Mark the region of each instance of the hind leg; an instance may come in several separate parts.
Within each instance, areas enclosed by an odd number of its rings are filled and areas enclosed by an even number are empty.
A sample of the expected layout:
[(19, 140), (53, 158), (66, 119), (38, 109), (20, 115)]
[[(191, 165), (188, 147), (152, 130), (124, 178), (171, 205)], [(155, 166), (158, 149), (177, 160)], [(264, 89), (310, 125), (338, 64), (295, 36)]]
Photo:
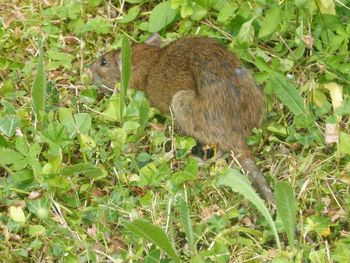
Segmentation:
[(210, 131), (207, 130), (211, 128), (206, 122), (202, 112), (204, 111), (201, 106), (200, 100), (197, 97), (196, 93), (191, 90), (183, 90), (176, 93), (173, 98), (171, 107), (175, 118), (176, 123), (184, 134), (191, 136), (201, 143), (206, 144), (215, 143), (212, 141), (210, 141)]

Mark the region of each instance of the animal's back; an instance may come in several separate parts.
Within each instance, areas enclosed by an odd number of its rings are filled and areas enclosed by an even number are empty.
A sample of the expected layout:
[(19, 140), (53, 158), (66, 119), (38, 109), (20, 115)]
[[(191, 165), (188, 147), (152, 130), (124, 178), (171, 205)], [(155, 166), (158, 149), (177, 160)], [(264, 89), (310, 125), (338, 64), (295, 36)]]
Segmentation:
[(164, 107), (168, 107), (170, 99), (176, 120), (184, 132), (195, 137), (203, 143), (218, 143), (224, 151), (236, 149), (238, 153), (246, 149), (246, 137), (251, 134), (252, 128), (259, 126), (263, 113), (263, 104), (262, 95), (248, 71), (242, 67), (239, 59), (214, 40), (204, 37), (191, 37), (174, 42), (163, 48), (156, 65), (149, 73), (147, 90), (150, 98), (162, 96), (159, 92), (170, 93), (164, 101)]

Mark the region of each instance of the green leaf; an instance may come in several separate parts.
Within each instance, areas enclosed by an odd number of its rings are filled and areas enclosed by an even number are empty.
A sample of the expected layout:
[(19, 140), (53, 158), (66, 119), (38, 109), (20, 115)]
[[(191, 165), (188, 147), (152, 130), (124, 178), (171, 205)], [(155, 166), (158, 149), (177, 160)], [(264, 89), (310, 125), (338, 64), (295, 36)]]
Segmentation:
[(91, 116), (87, 113), (76, 113), (78, 114), (74, 114), (75, 127), (77, 132), (82, 133), (89, 133), (91, 126)]
[(83, 27), (81, 33), (91, 32), (95, 32), (95, 33), (104, 35), (109, 33), (110, 31), (111, 26), (107, 20), (105, 18), (101, 17), (95, 17), (97, 18), (89, 19), (87, 22)]
[(79, 133), (88, 133), (91, 127), (91, 116), (87, 113), (77, 113), (73, 115), (72, 114), (72, 110), (68, 108), (63, 108), (63, 107), (59, 109), (59, 119), (62, 125), (64, 125), (68, 132), (70, 140), (71, 139), (75, 138), (75, 136)]
[(32, 88), (32, 92), (31, 92), (34, 110), (37, 120), (41, 120), (41, 116), (44, 111), (45, 103), (46, 85), (46, 81), (44, 73), (43, 54), (43, 46), (42, 41), (43, 40), (39, 39), (39, 60), (38, 62), (36, 75), (34, 81)]
[(276, 228), (272, 218), (268, 210), (263, 201), (254, 190), (249, 181), (246, 177), (236, 170), (228, 168), (225, 175), (219, 180), (219, 185), (229, 186), (233, 191), (241, 194), (253, 204), (257, 209), (264, 217), (270, 226), (273, 233), (275, 237), (276, 244), (279, 249), (281, 248), (280, 242)]
[(126, 96), (129, 83), (131, 71), (131, 49), (129, 41), (126, 35), (123, 35), (122, 42), (122, 52), (121, 59), (122, 63), (121, 76), (121, 81), (120, 98), (120, 102), (121, 124), (123, 124), (124, 111), (125, 107), (125, 98)]
[(45, 198), (46, 197), (41, 197), (41, 198), (33, 200), (28, 200), (27, 204), (27, 208), (31, 213), (36, 215), (39, 219), (44, 220), (48, 219), (49, 215), (50, 207), (50, 203), (49, 199)]
[(178, 201), (179, 204), (180, 216), (181, 223), (184, 229), (185, 234), (187, 238), (189, 245), (193, 254), (195, 253), (194, 239), (193, 234), (191, 219), (190, 220), (188, 205), (186, 201), (182, 198), (181, 197)]
[(140, 127), (138, 128), (137, 135), (138, 140), (142, 135), (145, 128), (148, 122), (150, 111), (150, 105), (147, 99), (143, 99), (139, 107), (139, 121)]
[(217, 18), (217, 20), (219, 23), (223, 23), (227, 21), (229, 18), (234, 16), (235, 15), (234, 13), (237, 8), (238, 7), (234, 4), (226, 4), (225, 7), (224, 7), (221, 9)]
[(149, 26), (148, 28), (149, 32), (153, 33), (159, 31), (168, 25), (173, 22), (176, 17), (177, 11), (171, 8), (171, 1), (166, 1), (161, 3), (154, 7), (151, 13), (149, 20)]
[(9, 137), (12, 137), (15, 133), (16, 132), (16, 128), (18, 128), (20, 124), (20, 120), (16, 115), (12, 115), (12, 114), (10, 115), (5, 115), (4, 117), (0, 118), (0, 132)]
[(62, 66), (68, 69), (71, 69), (72, 67), (72, 61), (74, 58), (74, 56), (68, 53), (60, 52), (56, 50), (50, 50), (48, 51), (47, 52), (47, 56), (50, 58), (51, 62), (47, 65), (47, 69), (49, 70), (53, 70), (58, 68), (58, 67)]
[(102, 169), (94, 165), (87, 163), (80, 163), (82, 164), (77, 164), (65, 166), (61, 171), (61, 175), (66, 176), (70, 176), (75, 175), (84, 174), (89, 177), (97, 179), (97, 178), (100, 179), (106, 177), (106, 172)]
[(9, 209), (9, 215), (12, 220), (19, 223), (24, 223), (26, 219), (22, 208), (20, 207), (10, 206)]
[(29, 153), (30, 149), (28, 143), (28, 142), (25, 136), (21, 136), (16, 138), (16, 150), (21, 153), (21, 154), (25, 156), (26, 155)]
[(259, 38), (263, 38), (275, 32), (275, 31), (278, 27), (281, 21), (281, 12), (279, 7), (277, 6), (268, 11), (263, 21), (262, 27), (261, 28), (259, 32)]
[(340, 138), (338, 146), (338, 149), (341, 153), (348, 154), (350, 155), (350, 134), (349, 134), (342, 132), (340, 134)]
[(117, 21), (120, 23), (128, 23), (132, 21), (136, 18), (140, 11), (141, 10), (139, 6), (135, 6), (133, 7), (128, 10), (128, 14), (121, 19)]
[(12, 149), (4, 148), (0, 148), (0, 166), (6, 166), (11, 165), (14, 170), (21, 170), (26, 167), (27, 167), (28, 164), (26, 159), (23, 155)]
[(292, 187), (286, 182), (277, 182), (275, 186), (276, 187), (275, 194), (276, 203), (278, 212), (284, 226), (284, 229), (287, 234), (288, 239), (290, 247), (293, 248), (294, 246), (295, 229), (296, 225), (296, 220), (297, 206)]
[(349, 239), (340, 239), (340, 240), (336, 242), (335, 247), (334, 245), (335, 249), (332, 251), (331, 252), (331, 256), (334, 261), (337, 262), (341, 263), (342, 262), (346, 262), (349, 260), (350, 256), (350, 244)]
[(103, 112), (103, 114), (101, 117), (103, 118), (107, 121), (115, 121), (119, 122), (121, 121), (120, 114), (121, 116), (120, 111), (121, 107), (120, 104), (121, 102), (120, 93), (117, 93), (112, 96), (107, 103), (107, 107), (106, 108)]
[(124, 121), (123, 128), (123, 129), (129, 132), (130, 131), (135, 130), (140, 127), (140, 124), (136, 121), (129, 120), (125, 122)]
[(149, 241), (156, 245), (165, 252), (176, 262), (180, 262), (180, 259), (171, 244), (167, 236), (161, 228), (145, 220), (141, 219), (137, 219), (133, 221), (133, 222), (125, 224), (127, 228), (128, 229), (135, 234)]
[(35, 236), (44, 235), (46, 232), (46, 230), (44, 226), (40, 225), (33, 225), (29, 227), (29, 235), (31, 236)]
[(174, 174), (171, 178), (171, 180), (174, 184), (178, 185), (190, 180), (194, 180), (197, 179), (198, 175), (198, 163), (196, 159), (189, 157), (187, 161), (186, 165), (183, 171), (179, 171)]
[(254, 33), (254, 26), (253, 28), (252, 23), (255, 19), (255, 18), (254, 16), (252, 19), (248, 21), (243, 24), (242, 25), (237, 36), (238, 41), (243, 44), (244, 43), (250, 43), (253, 41)]
[(304, 106), (303, 98), (301, 96), (295, 86), (289, 83), (282, 74), (278, 73), (272, 73), (271, 76), (269, 83), (273, 89), (273, 90), (278, 98), (280, 99), (282, 103), (288, 107), (288, 108), (294, 115), (307, 114), (307, 112)]
[(206, 16), (208, 12), (207, 9), (204, 8), (199, 5), (195, 5), (193, 8), (193, 12), (191, 16), (191, 19), (195, 21), (199, 21), (200, 20)]

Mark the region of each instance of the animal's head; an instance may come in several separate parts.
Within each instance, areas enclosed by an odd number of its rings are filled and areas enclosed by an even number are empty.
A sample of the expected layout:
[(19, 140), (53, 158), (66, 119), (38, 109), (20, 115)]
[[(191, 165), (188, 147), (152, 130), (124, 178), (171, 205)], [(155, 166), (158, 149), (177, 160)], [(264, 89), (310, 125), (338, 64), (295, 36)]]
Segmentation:
[[(103, 55), (90, 65), (88, 69), (89, 72), (92, 77), (94, 83), (102, 87), (102, 90), (106, 92), (110, 92), (114, 90), (116, 83), (120, 83), (122, 63), (121, 62), (121, 49), (117, 49), (107, 53)], [(161, 43), (161, 40), (159, 35), (155, 33), (143, 44), (136, 44), (132, 46), (132, 57), (133, 65), (135, 65), (135, 60), (139, 60), (137, 59), (144, 54), (142, 53), (149, 48), (154, 47), (160, 47)]]

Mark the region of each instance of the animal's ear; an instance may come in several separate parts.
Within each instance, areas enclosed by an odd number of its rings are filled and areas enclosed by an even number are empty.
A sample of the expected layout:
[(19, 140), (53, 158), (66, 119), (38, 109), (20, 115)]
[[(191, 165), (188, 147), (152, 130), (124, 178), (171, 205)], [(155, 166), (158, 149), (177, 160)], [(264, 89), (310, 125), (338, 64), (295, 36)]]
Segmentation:
[(145, 43), (148, 45), (155, 47), (160, 47), (161, 43), (161, 39), (159, 34), (157, 33), (153, 33), (146, 41)]

